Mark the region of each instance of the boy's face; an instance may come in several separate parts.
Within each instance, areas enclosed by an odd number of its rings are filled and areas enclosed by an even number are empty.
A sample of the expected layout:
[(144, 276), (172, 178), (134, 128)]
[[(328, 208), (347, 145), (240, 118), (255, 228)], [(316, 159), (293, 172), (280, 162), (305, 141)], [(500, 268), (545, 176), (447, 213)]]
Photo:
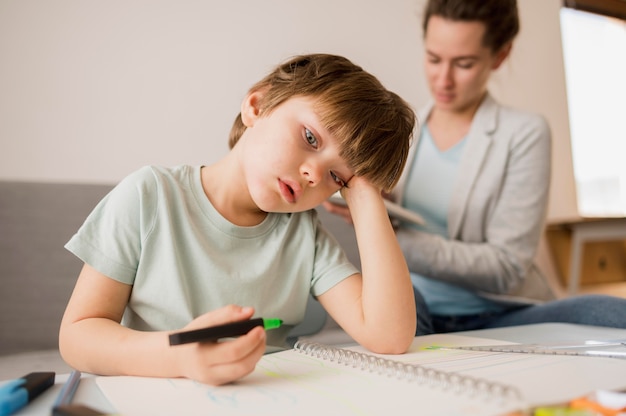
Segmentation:
[(258, 93), (252, 93), (242, 105), (242, 118), (247, 127), (243, 137), (243, 159), (241, 164), (251, 198), (260, 209), (267, 212), (299, 212), (314, 208), (343, 186), (352, 178), (353, 174), (345, 162), (339, 155), (339, 147), (337, 141), (322, 125), (314, 108), (315, 99), (308, 97), (294, 97), (281, 104), (268, 114), (258, 115)]

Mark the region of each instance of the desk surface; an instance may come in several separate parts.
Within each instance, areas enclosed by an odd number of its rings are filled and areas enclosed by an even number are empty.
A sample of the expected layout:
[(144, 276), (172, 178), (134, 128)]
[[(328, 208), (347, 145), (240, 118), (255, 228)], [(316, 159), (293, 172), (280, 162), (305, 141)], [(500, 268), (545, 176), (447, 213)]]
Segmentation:
[[(521, 343), (572, 342), (588, 339), (621, 339), (626, 338), (626, 330), (622, 329), (555, 323), (547, 323), (503, 328), (458, 332), (457, 334), (461, 335)], [(74, 402), (84, 404), (103, 412), (115, 413), (115, 410), (102, 394), (96, 384), (94, 376), (84, 374), (74, 398)], [(62, 374), (56, 376), (56, 383), (31, 404), (13, 415), (18, 416), (29, 415), (33, 416), (40, 415), (50, 416), (52, 406), (69, 374)]]
[(575, 217), (563, 219), (556, 221), (550, 222), (547, 224), (547, 228), (555, 228), (570, 227), (574, 225), (585, 223), (618, 223), (626, 221), (626, 216), (611, 216), (607, 217)]

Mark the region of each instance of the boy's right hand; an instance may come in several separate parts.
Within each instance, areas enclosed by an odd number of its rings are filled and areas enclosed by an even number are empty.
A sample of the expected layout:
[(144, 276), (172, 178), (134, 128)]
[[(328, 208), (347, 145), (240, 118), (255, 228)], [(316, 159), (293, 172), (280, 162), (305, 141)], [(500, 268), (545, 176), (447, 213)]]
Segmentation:
[[(233, 340), (217, 342), (201, 342), (182, 345), (173, 347), (182, 376), (210, 385), (219, 385), (228, 383), (238, 379), (252, 372), (265, 351), (266, 337), (265, 330), (260, 326), (254, 328), (246, 334)], [(250, 319), (254, 313), (254, 308), (229, 305), (213, 311), (209, 312), (198, 317), (182, 329), (186, 330), (199, 329), (204, 327), (218, 325)]]
[[(343, 219), (346, 223), (354, 225), (350, 209), (346, 203), (336, 203), (331, 200), (327, 200), (322, 202), (322, 206), (330, 213), (337, 215)], [(390, 200), (392, 199), (390, 194), (385, 192), (381, 192), (382, 197)], [(359, 180), (363, 179), (356, 179)]]

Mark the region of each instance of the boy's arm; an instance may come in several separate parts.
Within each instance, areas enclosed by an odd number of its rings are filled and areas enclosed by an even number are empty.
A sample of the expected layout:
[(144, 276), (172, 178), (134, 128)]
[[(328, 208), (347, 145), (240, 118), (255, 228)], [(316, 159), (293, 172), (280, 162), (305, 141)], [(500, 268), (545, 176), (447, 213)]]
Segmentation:
[[(187, 377), (204, 383), (218, 385), (238, 379), (251, 372), (265, 351), (265, 332), (260, 326), (233, 341), (218, 343), (209, 342), (170, 346), (168, 339), (169, 333), (164, 331), (152, 332), (131, 330), (120, 323), (133, 286), (114, 281), (86, 264), (82, 270), (63, 317), (60, 330), (59, 343), (61, 353), (65, 361), (74, 368), (86, 372), (105, 375), (128, 375), (170, 377)], [(251, 308), (243, 308), (231, 305), (198, 317), (183, 329), (191, 329), (249, 319), (254, 312)]]
[(351, 276), (319, 296), (319, 300), (335, 320), (359, 343), (372, 351), (382, 353), (404, 353), (414, 338), (416, 327), (416, 313), (414, 295), (407, 265), (398, 243), (379, 189), (371, 185), (364, 178), (354, 177), (342, 192), (350, 208), (355, 229), (361, 262), (362, 274)]

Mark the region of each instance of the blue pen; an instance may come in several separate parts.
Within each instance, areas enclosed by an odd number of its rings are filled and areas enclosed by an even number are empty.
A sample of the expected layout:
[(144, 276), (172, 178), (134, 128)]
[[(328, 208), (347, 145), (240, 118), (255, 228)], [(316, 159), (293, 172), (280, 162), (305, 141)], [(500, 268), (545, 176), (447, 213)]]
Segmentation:
[(53, 416), (55, 415), (55, 409), (60, 406), (68, 405), (70, 404), (79, 384), (81, 376), (81, 372), (77, 370), (73, 370), (70, 375), (68, 379), (61, 390), (58, 397), (53, 405)]
[(33, 372), (19, 379), (13, 380), (6, 383), (0, 387), (0, 416), (8, 416), (25, 406), (54, 384), (55, 380), (55, 372)]

